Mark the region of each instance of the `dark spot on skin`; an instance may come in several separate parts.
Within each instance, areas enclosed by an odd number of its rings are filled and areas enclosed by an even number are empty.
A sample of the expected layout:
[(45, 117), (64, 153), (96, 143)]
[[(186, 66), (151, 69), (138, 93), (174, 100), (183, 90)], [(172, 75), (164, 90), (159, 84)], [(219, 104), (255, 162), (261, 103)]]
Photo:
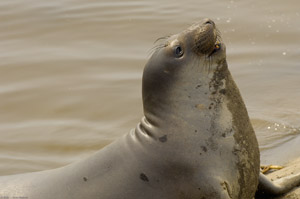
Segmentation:
[(191, 96), (188, 96), (188, 98), (191, 98)]
[(218, 92), (224, 95), (226, 94), (226, 89), (222, 89)]
[(223, 190), (226, 190), (226, 187), (224, 182), (221, 182), (220, 185), (222, 186)]
[(232, 152), (233, 154), (237, 155), (242, 151), (240, 149), (234, 148)]
[(201, 87), (200, 83), (199, 86), (198, 84), (195, 88), (197, 89)]
[(140, 174), (140, 179), (146, 182), (149, 182), (149, 180), (147, 176), (143, 173)]
[(213, 107), (209, 106), (209, 110), (210, 109)]
[(83, 177), (83, 179), (86, 183), (87, 179), (88, 181), (87, 177)]
[(202, 150), (205, 152), (207, 152), (207, 148), (205, 146), (201, 146)]
[(198, 188), (198, 190), (201, 190), (201, 188)]
[(159, 137), (159, 141), (164, 143), (165, 142), (167, 141), (167, 135), (163, 135), (165, 136)]
[(205, 92), (205, 95), (207, 95), (207, 92)]
[(195, 134), (197, 131), (198, 130), (195, 130)]
[(224, 134), (223, 132), (222, 137), (224, 137), (225, 139), (226, 135), (225, 132)]

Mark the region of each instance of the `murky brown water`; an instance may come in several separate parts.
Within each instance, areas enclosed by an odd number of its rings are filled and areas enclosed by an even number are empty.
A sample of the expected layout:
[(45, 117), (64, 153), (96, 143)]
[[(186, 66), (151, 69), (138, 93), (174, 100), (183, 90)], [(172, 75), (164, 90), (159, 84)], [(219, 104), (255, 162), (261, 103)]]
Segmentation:
[(229, 66), (243, 96), (260, 143), (262, 164), (275, 163), (281, 164), (300, 156), (300, 37), (300, 0), (264, 0), (239, 1), (231, 0), (202, 1), (192, 0), (185, 1), (155, 0), (150, 1), (66, 0), (1, 0), (0, 7), (0, 175), (48, 169), (64, 165), (89, 155), (127, 132), (138, 123), (142, 115), (141, 90), (141, 79), (143, 67), (148, 57), (154, 41), (159, 37), (176, 33), (205, 17), (212, 18), (217, 24), (222, 33), (224, 41), (227, 45), (227, 53)]

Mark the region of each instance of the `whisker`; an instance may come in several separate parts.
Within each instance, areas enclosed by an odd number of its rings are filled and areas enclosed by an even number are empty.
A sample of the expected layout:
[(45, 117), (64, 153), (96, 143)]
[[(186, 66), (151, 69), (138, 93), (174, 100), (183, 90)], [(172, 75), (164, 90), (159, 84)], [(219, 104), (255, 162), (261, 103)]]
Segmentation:
[(206, 54), (204, 61), (204, 66), (205, 70), (207, 73), (208, 74), (211, 72), (212, 68), (213, 58), (211, 56), (207, 55)]
[(150, 57), (153, 53), (162, 48), (166, 47), (166, 44), (161, 44), (157, 45), (151, 48), (148, 52), (148, 56)]
[(168, 39), (170, 36), (169, 35), (167, 36), (161, 37), (155, 40), (154, 43), (155, 44), (159, 41)]
[(201, 61), (198, 57), (194, 60), (196, 60), (196, 66), (199, 67), (200, 67), (202, 74), (203, 72), (204, 70), (205, 72), (205, 61), (201, 67), (201, 63), (203, 63)]
[(209, 73), (210, 61), (210, 57), (208, 56), (206, 56), (206, 63), (205, 61), (206, 65), (205, 69), (207, 70), (204, 70), (208, 73)]
[(212, 58), (213, 57), (209, 56), (209, 74), (211, 72), (212, 64)]
[(193, 63), (192, 63), (194, 67), (198, 68), (196, 67), (198, 67), (198, 61), (197, 57), (195, 58), (193, 58)]
[(222, 41), (221, 34), (220, 30), (216, 29), (217, 34), (216, 37), (217, 42), (221, 43)]
[(154, 43), (154, 44), (158, 43), (158, 44), (152, 47), (148, 52), (148, 56), (150, 56), (155, 52), (160, 49), (167, 46), (166, 40), (170, 37), (172, 37), (168, 35), (168, 36), (161, 37), (155, 40)]
[(209, 75), (210, 69), (210, 58), (208, 56), (208, 61), (206, 63), (206, 69), (207, 75)]
[(207, 69), (207, 65), (208, 57), (206, 56), (205, 55), (204, 60), (203, 67), (205, 72)]

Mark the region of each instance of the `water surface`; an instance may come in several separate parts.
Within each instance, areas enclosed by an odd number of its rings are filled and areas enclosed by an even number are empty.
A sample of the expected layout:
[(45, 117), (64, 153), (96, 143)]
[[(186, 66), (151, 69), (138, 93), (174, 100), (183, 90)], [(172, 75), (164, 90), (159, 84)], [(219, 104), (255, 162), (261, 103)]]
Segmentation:
[(278, 0), (265, 0), (235, 1), (221, 0), (211, 1), (205, 0), (201, 1), (191, 0), (186, 1), (154, 0), (150, 1), (66, 0), (1, 0), (0, 5), (0, 99), (0, 175), (49, 169), (58, 167), (80, 159), (93, 153), (134, 128), (142, 116), (141, 89), (141, 80), (143, 68), (155, 40), (160, 37), (177, 33), (205, 17), (213, 19), (222, 33), (223, 40), (227, 46), (227, 57), (230, 69), (242, 93), (260, 144), (262, 164), (283, 164), (300, 156), (299, 143), (300, 145), (300, 38), (300, 2), (295, 0), (282, 1)]

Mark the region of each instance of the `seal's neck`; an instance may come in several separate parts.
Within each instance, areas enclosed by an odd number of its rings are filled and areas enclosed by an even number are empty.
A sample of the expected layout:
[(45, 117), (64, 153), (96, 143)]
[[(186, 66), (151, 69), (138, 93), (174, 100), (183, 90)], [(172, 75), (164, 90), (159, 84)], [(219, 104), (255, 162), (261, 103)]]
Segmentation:
[[(205, 71), (195, 68), (190, 68), (194, 73), (185, 69), (182, 71), (176, 71), (176, 75), (172, 74), (167, 74), (161, 73), (150, 76), (143, 77), (143, 97), (144, 113), (145, 117), (140, 124), (142, 130), (143, 130), (148, 134), (158, 139), (164, 136), (183, 137), (190, 137), (189, 133), (194, 133), (206, 129), (208, 134), (216, 122), (215, 120), (225, 113), (223, 110), (225, 105), (222, 103), (225, 99), (226, 87), (225, 81), (230, 74), (227, 68), (226, 59), (217, 65), (212, 71)], [(196, 65), (194, 67), (200, 67)]]

